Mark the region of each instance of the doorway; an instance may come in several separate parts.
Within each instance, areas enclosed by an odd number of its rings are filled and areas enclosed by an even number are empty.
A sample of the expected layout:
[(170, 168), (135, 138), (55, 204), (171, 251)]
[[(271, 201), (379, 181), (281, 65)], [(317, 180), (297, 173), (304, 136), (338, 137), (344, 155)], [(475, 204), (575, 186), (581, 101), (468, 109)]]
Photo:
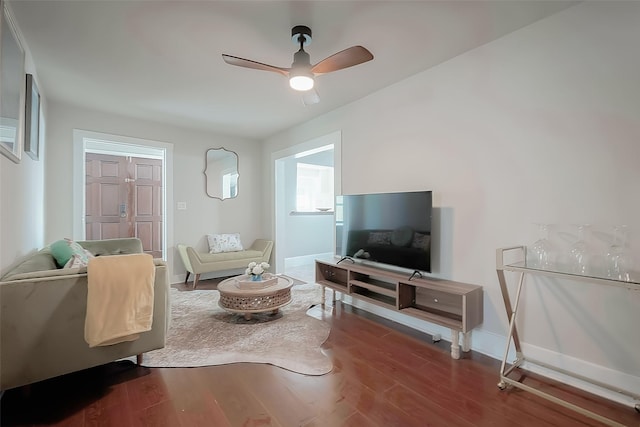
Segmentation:
[(328, 201), (320, 197), (322, 185), (314, 186), (313, 175), (322, 176), (327, 166), (333, 169), (333, 194), (341, 194), (341, 132), (338, 131), (273, 154), (275, 206), (274, 218), (275, 254), (276, 271), (281, 272), (300, 268), (307, 269), (312, 266), (316, 258), (322, 258), (334, 253), (333, 199)]
[(173, 201), (172, 189), (173, 185), (172, 160), (173, 144), (79, 130), (74, 130), (74, 240), (92, 240), (127, 237), (136, 237), (141, 240), (144, 251), (154, 256), (169, 261), (167, 248), (172, 246), (173, 225), (171, 211), (167, 208)]

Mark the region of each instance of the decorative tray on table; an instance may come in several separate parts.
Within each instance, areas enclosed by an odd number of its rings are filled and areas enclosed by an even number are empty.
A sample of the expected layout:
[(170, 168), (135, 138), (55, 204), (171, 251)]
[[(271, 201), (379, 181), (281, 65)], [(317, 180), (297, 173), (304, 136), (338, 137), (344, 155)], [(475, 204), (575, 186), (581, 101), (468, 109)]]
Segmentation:
[(269, 287), (275, 285), (278, 281), (278, 277), (270, 273), (262, 273), (262, 280), (253, 280), (250, 275), (240, 275), (235, 278), (236, 286), (240, 289), (261, 289)]

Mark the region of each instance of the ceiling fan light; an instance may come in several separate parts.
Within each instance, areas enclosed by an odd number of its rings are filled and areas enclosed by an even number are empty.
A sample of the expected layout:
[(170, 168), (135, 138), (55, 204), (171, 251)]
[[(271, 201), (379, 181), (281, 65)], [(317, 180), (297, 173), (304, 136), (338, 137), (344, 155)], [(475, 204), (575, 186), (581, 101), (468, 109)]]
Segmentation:
[(313, 74), (306, 68), (302, 67), (294, 68), (290, 71), (289, 78), (290, 87), (295, 90), (300, 91), (306, 91), (312, 89), (314, 86), (314, 81)]
[(291, 88), (298, 91), (306, 91), (312, 89), (314, 85), (314, 81), (312, 77), (307, 76), (303, 75), (297, 76), (292, 76), (289, 81)]

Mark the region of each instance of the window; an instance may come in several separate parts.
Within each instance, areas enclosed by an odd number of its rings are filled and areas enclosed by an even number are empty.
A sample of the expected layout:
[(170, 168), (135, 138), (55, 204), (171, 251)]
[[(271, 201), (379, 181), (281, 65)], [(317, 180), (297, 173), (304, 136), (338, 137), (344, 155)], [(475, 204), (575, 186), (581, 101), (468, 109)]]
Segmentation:
[(296, 211), (301, 212), (309, 212), (332, 211), (334, 207), (334, 168), (331, 166), (327, 166), (303, 163), (299, 162), (297, 165), (296, 207)]

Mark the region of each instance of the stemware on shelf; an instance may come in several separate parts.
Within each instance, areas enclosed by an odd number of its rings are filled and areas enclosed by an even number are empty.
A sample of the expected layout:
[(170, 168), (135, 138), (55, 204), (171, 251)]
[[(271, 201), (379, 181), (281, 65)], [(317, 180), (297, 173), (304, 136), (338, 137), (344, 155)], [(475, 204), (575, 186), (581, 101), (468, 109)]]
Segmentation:
[(553, 266), (553, 249), (549, 237), (549, 230), (550, 226), (547, 224), (537, 224), (539, 237), (537, 241), (533, 243), (529, 251), (529, 254), (527, 262), (532, 268), (549, 269)]
[(589, 239), (590, 225), (586, 224), (577, 224), (577, 240), (571, 245), (569, 253), (569, 258), (571, 271), (574, 273), (585, 275), (589, 274), (591, 270), (591, 255), (589, 245)]
[(626, 281), (630, 281), (631, 265), (631, 258), (627, 246), (627, 227), (623, 225), (613, 227), (613, 233), (612, 242), (607, 251), (606, 256), (606, 268), (607, 276), (614, 279)]

